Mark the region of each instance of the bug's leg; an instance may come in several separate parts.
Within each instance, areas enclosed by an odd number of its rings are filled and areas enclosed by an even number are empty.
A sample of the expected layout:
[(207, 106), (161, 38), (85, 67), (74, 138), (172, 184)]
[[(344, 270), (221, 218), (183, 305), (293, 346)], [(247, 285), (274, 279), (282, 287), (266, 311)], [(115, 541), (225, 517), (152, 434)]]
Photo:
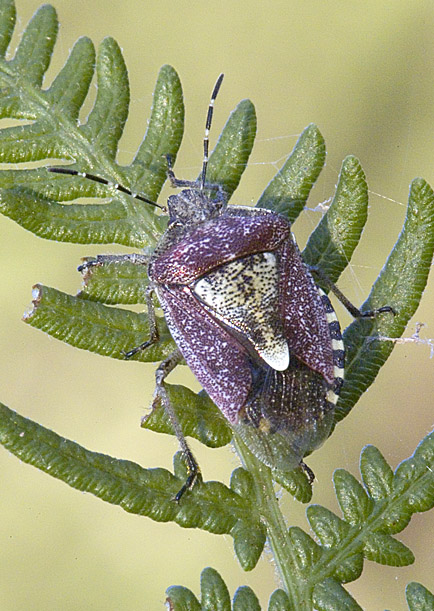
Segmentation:
[[(167, 164), (168, 164), (167, 174), (173, 188), (177, 188), (182, 187), (194, 188), (198, 189), (202, 186), (200, 181), (192, 181), (184, 180), (176, 178), (173, 170), (172, 163), (170, 155), (166, 155)], [(220, 184), (204, 183), (203, 188), (207, 190), (216, 192), (216, 201), (219, 202), (226, 203), (227, 199), (227, 196), (224, 190)]]
[(313, 483), (315, 479), (315, 475), (311, 468), (303, 461), (301, 461), (300, 464), (301, 467), (306, 474), (308, 478), (310, 484), (312, 484)]
[(156, 386), (153, 403), (158, 400), (161, 402), (169, 418), (181, 448), (187, 467), (187, 478), (185, 483), (174, 497), (175, 502), (179, 502), (184, 493), (192, 488), (200, 476), (200, 469), (187, 443), (180, 424), (169, 398), (164, 381), (171, 371), (181, 362), (183, 358), (178, 348), (163, 361), (157, 369), (155, 374), (156, 382)]
[(164, 157), (166, 157), (167, 163), (167, 175), (171, 183), (172, 187), (176, 188), (181, 187), (198, 188), (199, 184), (197, 181), (193, 181), (178, 179), (175, 175), (173, 169), (171, 156), (168, 154)]
[[(84, 263), (77, 268), (85, 276), (91, 273), (92, 268), (110, 264), (128, 262), (135, 265), (142, 265), (147, 266), (149, 261), (149, 257), (145, 255), (137, 253), (122, 255), (99, 255), (95, 258), (84, 259)], [(149, 285), (146, 291), (146, 303), (148, 312), (148, 316), (150, 328), (150, 338), (145, 342), (125, 353), (124, 357), (128, 359), (137, 353), (145, 349), (159, 340), (158, 328), (156, 321), (155, 310), (152, 298), (153, 286)]]
[(149, 257), (145, 255), (137, 253), (131, 253), (133, 254), (117, 255), (98, 255), (94, 258), (84, 258), (82, 264), (78, 268), (78, 272), (85, 272), (91, 268), (110, 264), (111, 263), (120, 263), (128, 261), (129, 262), (136, 265), (147, 265), (149, 261)]
[(149, 328), (150, 336), (148, 340), (128, 351), (124, 353), (124, 357), (128, 359), (159, 341), (159, 334), (155, 312), (155, 307), (153, 302), (153, 298), (154, 286), (151, 284), (149, 284), (146, 290), (146, 303), (148, 314)]
[(326, 274), (316, 267), (309, 267), (310, 271), (319, 278), (322, 282), (339, 300), (354, 318), (372, 318), (382, 313), (390, 313), (395, 315), (396, 311), (390, 306), (383, 306), (377, 309), (365, 311), (363, 312), (351, 303), (334, 283), (330, 280)]

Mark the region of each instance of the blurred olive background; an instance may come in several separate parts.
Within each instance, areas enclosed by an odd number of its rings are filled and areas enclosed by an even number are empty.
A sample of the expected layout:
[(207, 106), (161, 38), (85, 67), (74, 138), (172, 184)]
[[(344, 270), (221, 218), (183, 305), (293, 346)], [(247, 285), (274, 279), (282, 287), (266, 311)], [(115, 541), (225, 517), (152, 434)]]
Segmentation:
[[(257, 105), (258, 137), (251, 163), (233, 200), (247, 205), (255, 202), (308, 123), (317, 122), (327, 142), (327, 165), (309, 201), (311, 208), (331, 197), (342, 160), (349, 152), (360, 157), (371, 190), (369, 223), (351, 265), (339, 283), (341, 288), (356, 304), (363, 303), (403, 224), (409, 182), (418, 175), (434, 184), (434, 6), (431, 0), (394, 2), (297, 0), (231, 2), (159, 1), (56, 0), (61, 29), (47, 84), (62, 66), (75, 39), (88, 34), (97, 45), (106, 34), (114, 37), (123, 49), (131, 80), (131, 109), (118, 159), (128, 164), (145, 131), (156, 77), (161, 64), (171, 63), (181, 75), (186, 103), (186, 133), (176, 167), (178, 177), (193, 178), (199, 173), (206, 108), (214, 81), (222, 70), (226, 75), (216, 108), (211, 140), (213, 144), (230, 112), (241, 99), (248, 97)], [(251, 574), (243, 573), (234, 557), (232, 539), (139, 518), (72, 489), (1, 451), (0, 540), (0, 608), (4, 611), (102, 609), (163, 609), (166, 587), (181, 583), (199, 593), (199, 572), (208, 565), (219, 570), (233, 594), (238, 585), (252, 585), (264, 605), (278, 582), (268, 554)], [(19, 319), (31, 300), (31, 286), (38, 282), (75, 294), (81, 281), (76, 269), (82, 256), (105, 252), (122, 252), (120, 247), (59, 244), (38, 239), (1, 216), (1, 400), (24, 415), (93, 450), (136, 461), (145, 466), (170, 466), (177, 440), (139, 429), (140, 419), (151, 399), (154, 366), (110, 360), (69, 347), (23, 324)], [(398, 345), (374, 385), (322, 449), (308, 460), (316, 475), (314, 501), (337, 511), (330, 478), (335, 468), (344, 467), (357, 476), (359, 453), (367, 442), (378, 446), (393, 467), (411, 454), (433, 425), (433, 362), (427, 345)], [(403, 570), (366, 563), (362, 578), (347, 587), (365, 610), (406, 609), (404, 590), (407, 581), (418, 580), (434, 591), (434, 512), (416, 515), (400, 537), (416, 554), (416, 564)], [(221, 479), (226, 482), (239, 461), (229, 448), (211, 451), (192, 443), (206, 479)], [(433, 278), (406, 336), (413, 334), (416, 320), (427, 323), (420, 335), (434, 338), (434, 282)], [(307, 210), (293, 228), (302, 247), (321, 214)], [(283, 506), (289, 523), (307, 528), (302, 505), (285, 496)], [(36, 0), (18, 0), (18, 25), (14, 42), (40, 3)], [(199, 388), (192, 376), (183, 368), (170, 379)], [(338, 305), (337, 309), (344, 325), (351, 320)]]

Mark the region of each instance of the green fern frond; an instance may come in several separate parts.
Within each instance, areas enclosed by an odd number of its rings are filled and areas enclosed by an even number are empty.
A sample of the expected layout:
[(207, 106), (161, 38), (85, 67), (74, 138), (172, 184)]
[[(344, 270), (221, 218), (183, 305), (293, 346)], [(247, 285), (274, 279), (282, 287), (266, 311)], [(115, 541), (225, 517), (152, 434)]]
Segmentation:
[[(285, 584), (288, 592), (294, 593), (290, 601), (286, 592), (278, 590), (271, 595), (268, 610), (287, 609), (317, 609), (321, 611), (336, 609), (361, 610), (360, 606), (342, 585), (358, 578), (362, 572), (364, 559), (391, 566), (405, 566), (415, 561), (412, 552), (402, 543), (392, 536), (406, 527), (412, 514), (431, 509), (434, 505), (434, 433), (420, 443), (412, 457), (401, 463), (394, 473), (378, 450), (372, 446), (366, 447), (362, 453), (360, 464), (363, 486), (349, 473), (343, 470), (337, 470), (334, 479), (335, 490), (342, 513), (342, 519), (321, 505), (310, 505), (306, 511), (309, 523), (319, 543), (298, 527), (292, 527), (275, 538), (280, 547), (291, 550), (288, 571), (291, 584)], [(167, 593), (174, 611), (186, 608), (187, 602), (193, 600), (191, 608), (204, 609), (210, 608), (235, 610), (235, 597), (231, 606), (227, 588), (219, 574), (212, 569), (204, 569), (201, 578), (201, 603), (196, 599), (191, 591), (178, 586), (170, 588)], [(429, 610), (434, 598), (421, 584), (410, 584), (406, 591), (410, 610)], [(212, 588), (215, 607), (207, 607), (204, 602), (208, 588)], [(254, 593), (249, 589), (246, 596), (253, 608), (261, 609)], [(272, 519), (267, 524), (269, 537), (273, 546)], [(255, 482), (261, 490), (265, 490), (264, 482)], [(261, 492), (257, 489), (257, 498), (261, 498)]]
[(409, 611), (431, 611), (434, 607), (434, 595), (426, 588), (421, 584), (414, 582), (407, 585), (406, 594), (407, 602)]
[[(202, 571), (200, 579), (201, 596), (199, 601), (191, 590), (182, 586), (172, 586), (166, 591), (167, 597), (166, 601), (172, 611), (261, 611), (259, 600), (251, 588), (247, 586), (242, 586), (237, 589), (231, 602), (229, 591), (221, 576), (215, 569), (208, 567)], [(286, 594), (283, 590), (276, 590), (270, 598), (268, 611), (291, 611), (292, 607)]]
[[(113, 39), (107, 38), (102, 42), (96, 60), (97, 97), (86, 122), (80, 124), (79, 115), (95, 71), (95, 51), (91, 41), (84, 37), (75, 44), (66, 63), (49, 88), (40, 89), (50, 62), (59, 24), (54, 9), (47, 5), (37, 11), (24, 33), (13, 59), (6, 61), (5, 52), (13, 31), (11, 17), (4, 20), (9, 26), (3, 33), (3, 53), (0, 62), (0, 87), (7, 92), (0, 104), (0, 116), (4, 118), (25, 119), (30, 123), (4, 129), (0, 132), (0, 160), (5, 163), (33, 162), (47, 159), (69, 160), (72, 167), (80, 171), (86, 170), (130, 186), (133, 191), (145, 193), (150, 200), (156, 199), (166, 178), (167, 163), (164, 155), (170, 154), (175, 159), (182, 138), (184, 111), (181, 86), (176, 72), (167, 65), (161, 69), (154, 93), (154, 103), (147, 132), (130, 165), (125, 168), (116, 163), (117, 148), (128, 115), (129, 97), (128, 75), (119, 46)], [(87, 243), (118, 243), (141, 247), (154, 244), (164, 225), (150, 206), (140, 201), (114, 196), (101, 186), (82, 179), (75, 180), (61, 175), (47, 175), (46, 167), (29, 170), (8, 170), (0, 173), (0, 211), (40, 237), (64, 241)], [(76, 197), (101, 197), (110, 201), (99, 204), (63, 204)]]
[[(235, 434), (234, 440), (246, 468), (234, 470), (229, 488), (218, 482), (201, 482), (177, 505), (172, 499), (185, 479), (185, 467), (179, 455), (175, 457), (173, 474), (164, 469), (147, 470), (133, 463), (91, 452), (2, 406), (0, 410), (0, 441), (12, 454), (76, 488), (86, 491), (129, 512), (233, 537), (236, 554), (243, 569), (250, 570), (258, 563), (267, 534), (285, 589), (273, 592), (268, 609), (361, 609), (342, 585), (359, 577), (366, 559), (399, 567), (413, 562), (413, 553), (393, 536), (407, 525), (413, 513), (429, 509), (434, 505), (433, 458), (434, 437), (428, 436), (412, 456), (393, 473), (377, 449), (369, 445), (361, 455), (362, 485), (347, 471), (336, 470), (334, 482), (342, 517), (319, 505), (306, 510), (316, 541), (300, 528), (287, 528), (275, 494), (274, 481), (303, 502), (309, 502), (313, 490), (301, 467), (290, 473), (273, 472), (257, 461)], [(32, 162), (37, 168), (0, 170), (0, 211), (41, 238), (82, 243), (117, 243), (152, 250), (167, 223), (150, 205), (84, 178), (49, 174), (45, 166), (66, 163), (79, 172), (90, 172), (123, 185), (155, 202), (167, 175), (167, 154), (174, 160), (182, 139), (184, 108), (180, 81), (174, 69), (165, 65), (159, 73), (147, 132), (130, 165), (120, 166), (116, 160), (118, 145), (128, 116), (129, 88), (127, 72), (120, 49), (114, 39), (104, 39), (96, 57), (92, 42), (85, 37), (76, 42), (66, 63), (49, 87), (42, 88), (59, 28), (54, 8), (43, 5), (29, 24), (12, 59), (5, 59), (15, 25), (15, 6), (10, 0), (0, 4), (0, 117), (14, 120), (17, 124), (0, 131), (0, 162), (14, 164)], [(419, 177), (411, 185), (407, 217), (401, 234), (363, 309), (392, 305), (397, 315), (353, 322), (343, 335), (347, 350), (346, 379), (336, 413), (336, 421), (347, 415), (363, 392), (370, 386), (394, 347), (380, 337), (399, 338), (416, 309), (426, 284), (434, 249), (434, 195), (428, 184)], [(34, 302), (24, 321), (62, 341), (102, 355), (123, 359), (124, 352), (141, 343), (149, 334), (148, 316), (110, 306), (143, 303), (148, 282), (144, 267), (117, 260), (109, 265), (89, 267), (84, 271), (84, 286), (76, 298), (40, 284), (34, 288)], [(360, 162), (351, 156), (344, 160), (332, 204), (310, 239), (303, 255), (305, 262), (336, 281), (350, 261), (367, 219), (368, 189)], [(258, 201), (259, 206), (279, 211), (293, 222), (302, 209), (325, 161), (325, 143), (317, 127), (310, 124), (302, 134), (294, 150)], [(252, 150), (256, 129), (255, 109), (249, 100), (243, 100), (232, 113), (209, 160), (208, 180), (221, 184), (229, 197), (237, 187)], [(228, 444), (233, 434), (225, 418), (202, 392), (198, 395), (181, 386), (167, 386), (171, 401), (186, 433), (211, 448)], [(256, 596), (247, 586), (238, 589), (232, 601), (219, 574), (207, 568), (202, 575), (201, 603), (186, 588), (172, 588), (167, 592), (173, 609), (260, 609)], [(133, 357), (143, 362), (164, 359), (175, 347), (163, 318), (158, 320), (161, 342)], [(433, 596), (419, 584), (409, 584), (406, 596), (411, 610), (426, 609)], [(165, 433), (173, 432), (164, 410), (158, 405), (142, 427)], [(96, 71), (97, 96), (86, 122), (80, 122), (80, 114)], [(81, 197), (95, 198), (97, 203), (70, 203)]]
[[(47, 4), (38, 11), (26, 29), (13, 59), (6, 61), (4, 55), (13, 30), (10, 16), (3, 21), (8, 25), (3, 34), (3, 54), (0, 64), (0, 86), (6, 93), (0, 107), (0, 116), (31, 121), (25, 125), (3, 129), (0, 133), (0, 161), (10, 163), (58, 159), (71, 161), (70, 167), (78, 171), (87, 171), (121, 184), (155, 202), (167, 175), (167, 154), (175, 161), (183, 134), (184, 111), (181, 86), (176, 72), (168, 65), (161, 69), (154, 92), (154, 102), (147, 132), (130, 165), (121, 167), (116, 161), (117, 148), (128, 116), (129, 96), (128, 75), (119, 46), (113, 39), (107, 38), (101, 43), (96, 60), (97, 97), (86, 122), (80, 124), (79, 113), (85, 100), (94, 74), (95, 54), (92, 42), (84, 37), (76, 43), (64, 67), (48, 89), (41, 89), (44, 74), (48, 68), (56, 39), (58, 24), (55, 10)], [(79, 178), (61, 175), (47, 175), (45, 167), (32, 170), (11, 170), (0, 173), (0, 211), (40, 237), (62, 241), (85, 243), (115, 243), (138, 247), (154, 246), (166, 222), (156, 215), (148, 204), (119, 194), (113, 195), (107, 187)], [(236, 187), (251, 151), (256, 128), (256, 121), (252, 104), (246, 99), (232, 114), (210, 163), (209, 178), (216, 174), (230, 196)], [(108, 201), (98, 204), (62, 204), (78, 197), (98, 197)]]
[(219, 482), (208, 482), (196, 487), (194, 494), (180, 504), (174, 502), (174, 497), (186, 479), (186, 468), (180, 453), (176, 454), (174, 460), (174, 474), (162, 468), (145, 469), (132, 462), (89, 451), (78, 444), (62, 437), (0, 404), (0, 441), (4, 447), (24, 462), (28, 463), (79, 490), (88, 492), (107, 502), (120, 506), (130, 513), (146, 516), (160, 522), (173, 521), (185, 528), (201, 528), (214, 534), (229, 534), (233, 537), (235, 551), (242, 567), (246, 570), (253, 569), (261, 555), (265, 542), (265, 528), (255, 505), (250, 473), (239, 467), (232, 475), (230, 489)]

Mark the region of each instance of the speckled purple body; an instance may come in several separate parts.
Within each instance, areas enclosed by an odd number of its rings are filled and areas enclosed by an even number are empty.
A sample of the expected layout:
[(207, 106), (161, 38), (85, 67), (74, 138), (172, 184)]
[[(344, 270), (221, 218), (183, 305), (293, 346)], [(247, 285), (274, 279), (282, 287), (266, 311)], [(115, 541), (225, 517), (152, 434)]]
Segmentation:
[[(171, 333), (186, 361), (203, 387), (230, 422), (237, 425), (241, 413), (256, 402), (267, 400), (275, 417), (280, 411), (287, 416), (283, 427), (303, 428), (308, 420), (312, 422), (320, 418), (325, 409), (325, 395), (334, 383), (334, 360), (330, 330), (323, 302), (313, 279), (302, 260), (291, 233), (290, 224), (280, 215), (265, 210), (234, 206), (230, 206), (198, 223), (180, 223), (178, 218), (172, 220), (149, 265), (149, 277), (155, 287)], [(241, 265), (257, 253), (271, 253), (275, 258), (278, 275), (276, 307), (273, 314), (277, 319), (289, 348), (291, 367), (284, 371), (274, 371), (264, 360), (242, 331), (217, 315), (198, 298), (196, 287), (198, 281), (231, 262), (239, 261)], [(311, 371), (314, 375), (318, 395), (310, 401), (300, 403), (299, 394), (303, 392), (303, 380)], [(312, 403), (311, 413), (307, 414), (308, 406)], [(294, 362), (298, 371), (294, 375)]]

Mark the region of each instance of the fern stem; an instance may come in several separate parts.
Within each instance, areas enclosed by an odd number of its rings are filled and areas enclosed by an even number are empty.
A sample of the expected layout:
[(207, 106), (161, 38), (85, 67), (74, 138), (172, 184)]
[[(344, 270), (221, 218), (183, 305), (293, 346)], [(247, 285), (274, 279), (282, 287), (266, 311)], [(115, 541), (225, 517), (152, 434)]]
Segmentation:
[(296, 552), (291, 544), (288, 534), (288, 528), (277, 499), (270, 469), (257, 460), (236, 435), (234, 435), (234, 442), (236, 450), (244, 464), (251, 474), (254, 481), (254, 490), (259, 511), (266, 525), (268, 541), (285, 590), (288, 596), (291, 607), (300, 611), (311, 611), (312, 607), (311, 600), (311, 594), (306, 592), (306, 583), (301, 577), (297, 569)]

